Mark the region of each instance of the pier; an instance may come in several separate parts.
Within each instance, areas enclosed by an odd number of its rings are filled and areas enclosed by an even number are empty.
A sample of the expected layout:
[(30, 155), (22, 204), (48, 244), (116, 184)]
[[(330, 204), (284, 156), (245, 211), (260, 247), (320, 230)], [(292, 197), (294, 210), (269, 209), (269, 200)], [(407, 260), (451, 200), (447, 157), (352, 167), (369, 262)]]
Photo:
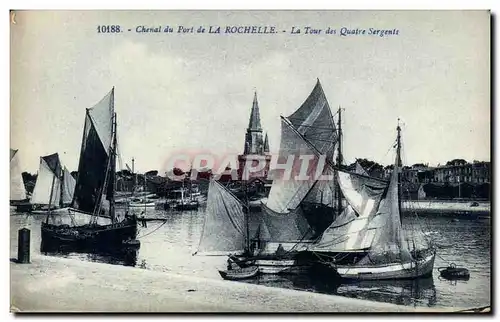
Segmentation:
[(32, 257), (32, 264), (23, 264), (11, 263), (11, 312), (205, 312), (280, 312), (284, 313), (301, 312), (444, 312), (458, 311), (461, 309), (441, 308), (417, 308), (323, 294), (262, 286), (238, 282), (202, 278), (121, 266), (39, 255)]

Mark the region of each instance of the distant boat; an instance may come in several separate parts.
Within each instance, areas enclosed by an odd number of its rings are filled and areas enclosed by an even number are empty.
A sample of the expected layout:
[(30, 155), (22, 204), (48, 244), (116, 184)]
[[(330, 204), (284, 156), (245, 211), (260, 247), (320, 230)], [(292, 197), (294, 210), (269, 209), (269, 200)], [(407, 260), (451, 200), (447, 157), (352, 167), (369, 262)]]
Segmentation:
[(81, 147), (77, 179), (71, 206), (69, 223), (62, 221), (68, 216), (52, 216), (50, 212), (41, 227), (42, 242), (68, 244), (79, 247), (104, 248), (112, 250), (121, 248), (124, 241), (137, 238), (137, 221), (135, 216), (119, 218), (115, 210), (116, 153), (117, 143), (117, 121), (114, 109), (114, 87), (102, 100), (93, 107), (86, 109), (85, 122)]
[(58, 154), (55, 153), (47, 156), (40, 157), (40, 163), (37, 178), (31, 199), (30, 201), (33, 206), (32, 214), (46, 214), (50, 208), (51, 210), (59, 212), (67, 212), (73, 198), (76, 181), (67, 169), (68, 168), (62, 166)]
[[(191, 188), (191, 184), (190, 183), (190, 188), (191, 189), (187, 190), (184, 188), (184, 182), (181, 190), (180, 191), (181, 195), (179, 200), (175, 203), (174, 208), (181, 211), (186, 210), (195, 210), (199, 208), (199, 202), (198, 198), (194, 195)], [(187, 198), (185, 196), (186, 190), (188, 195)]]
[(128, 204), (130, 208), (145, 208), (143, 207), (150, 208), (155, 208), (157, 205), (159, 197), (155, 194), (149, 194), (142, 197), (137, 197), (130, 200), (129, 204)]
[(22, 176), (22, 173), (20, 169), (19, 160), (18, 150), (10, 149), (10, 205), (18, 211), (23, 211), (30, 210), (31, 206), (28, 201), (26, 190)]

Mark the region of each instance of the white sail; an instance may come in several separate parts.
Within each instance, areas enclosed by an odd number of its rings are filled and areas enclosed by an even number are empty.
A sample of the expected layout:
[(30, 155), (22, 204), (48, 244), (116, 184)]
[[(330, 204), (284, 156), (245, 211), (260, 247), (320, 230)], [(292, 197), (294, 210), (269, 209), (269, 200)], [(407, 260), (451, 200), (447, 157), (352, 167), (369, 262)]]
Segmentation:
[(19, 160), (17, 150), (10, 149), (10, 200), (22, 200), (26, 199), (26, 191), (19, 164)]
[(211, 178), (209, 186), (205, 221), (198, 249), (198, 253), (203, 254), (214, 254), (219, 255), (241, 253), (244, 251), (246, 243), (246, 231), (245, 214), (243, 211), (243, 205), (229, 190)]
[[(336, 196), (335, 189), (336, 185), (333, 180), (318, 180), (306, 196), (303, 201), (312, 203), (321, 204), (333, 208), (334, 206)], [(323, 172), (323, 175), (333, 177), (334, 172), (333, 168), (326, 166)]]
[(59, 175), (51, 168), (44, 157), (40, 157), (40, 163), (36, 183), (33, 192), (31, 200), (32, 204), (59, 206), (61, 192), (60, 188), (61, 184)]
[(112, 135), (113, 120), (114, 108), (114, 90), (112, 90), (93, 107), (88, 109), (88, 113), (91, 119), (99, 138), (101, 141), (106, 152), (106, 153), (110, 152), (108, 150), (111, 145)]
[(269, 208), (265, 205), (262, 205), (262, 221), (264, 225), (260, 228), (266, 233), (261, 235), (260, 239), (263, 240), (275, 242), (284, 242), (306, 240), (312, 236), (313, 231), (305, 218), (300, 208), (298, 208), (286, 214), (278, 213)]
[(312, 187), (316, 180), (315, 171), (312, 173), (308, 173), (309, 179), (305, 180), (297, 177), (300, 173), (302, 162), (299, 158), (301, 156), (314, 156), (314, 159), (310, 161), (310, 169), (316, 168), (312, 164), (317, 164), (319, 159), (316, 152), (300, 136), (285, 119), (281, 121), (282, 127), (281, 144), (279, 154), (279, 158), (280, 164), (284, 164), (289, 157), (293, 158), (292, 172), (288, 173), (283, 170), (277, 170), (273, 172), (273, 181), (266, 206), (273, 211), (279, 213), (286, 213), (297, 207)]
[[(320, 162), (321, 157), (325, 158), (324, 163), (327, 164), (332, 161), (337, 135), (330, 108), (319, 80), (311, 93), (302, 105), (292, 114), (286, 118), (282, 118), (282, 129), (279, 153), (279, 163), (283, 164), (292, 156), (294, 160), (292, 176), (283, 178), (284, 171), (275, 171), (271, 190), (268, 198), (267, 207), (271, 210), (278, 213), (286, 213), (298, 206), (308, 194), (307, 202), (321, 203), (327, 205), (333, 204), (334, 189), (332, 181), (315, 183), (319, 176), (333, 173), (328, 171), (328, 165), (317, 174), (316, 167)], [(309, 163), (308, 180), (297, 179), (302, 163), (299, 156), (315, 156)]]
[(377, 225), (380, 226), (374, 240), (369, 255), (359, 264), (364, 264), (408, 260), (411, 258), (408, 246), (401, 222), (399, 206), (399, 183), (398, 178), (400, 171), (400, 167), (397, 162), (392, 172), (390, 182), (386, 196), (381, 200), (379, 208), (376, 215), (378, 221)]
[(62, 203), (65, 204), (69, 204), (72, 202), (76, 181), (66, 167), (64, 167), (64, 170), (62, 186)]
[(295, 129), (318, 150), (320, 154), (325, 154), (331, 162), (334, 152), (334, 146), (336, 142), (336, 129), (328, 102), (319, 80), (318, 80), (313, 90), (303, 104), (292, 114), (287, 118), (292, 124)]

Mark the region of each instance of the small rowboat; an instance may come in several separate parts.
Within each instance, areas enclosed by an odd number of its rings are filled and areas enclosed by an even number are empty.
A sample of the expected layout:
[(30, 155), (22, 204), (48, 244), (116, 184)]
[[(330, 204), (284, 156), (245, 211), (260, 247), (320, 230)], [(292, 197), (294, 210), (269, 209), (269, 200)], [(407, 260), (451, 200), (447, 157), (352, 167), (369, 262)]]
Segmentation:
[(221, 277), (227, 280), (240, 280), (249, 278), (253, 277), (257, 275), (259, 271), (258, 266), (249, 266), (251, 267), (240, 268), (223, 271), (219, 270), (219, 275), (220, 273)]
[(441, 267), (437, 269), (440, 273), (441, 277), (442, 277), (449, 280), (467, 280), (471, 277), (470, 276), (468, 269), (464, 268), (458, 267), (453, 263), (446, 267)]

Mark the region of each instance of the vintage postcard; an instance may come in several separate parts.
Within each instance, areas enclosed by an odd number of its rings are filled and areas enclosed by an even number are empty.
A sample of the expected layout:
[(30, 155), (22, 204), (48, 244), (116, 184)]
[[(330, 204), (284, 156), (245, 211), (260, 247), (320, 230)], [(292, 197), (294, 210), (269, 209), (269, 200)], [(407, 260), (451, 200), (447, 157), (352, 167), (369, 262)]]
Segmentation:
[(44, 11), (14, 10), (10, 12), (10, 296), (12, 312), (345, 312), (491, 312), (491, 156), (490, 46), (491, 12), (484, 10), (401, 11), (297, 10)]

